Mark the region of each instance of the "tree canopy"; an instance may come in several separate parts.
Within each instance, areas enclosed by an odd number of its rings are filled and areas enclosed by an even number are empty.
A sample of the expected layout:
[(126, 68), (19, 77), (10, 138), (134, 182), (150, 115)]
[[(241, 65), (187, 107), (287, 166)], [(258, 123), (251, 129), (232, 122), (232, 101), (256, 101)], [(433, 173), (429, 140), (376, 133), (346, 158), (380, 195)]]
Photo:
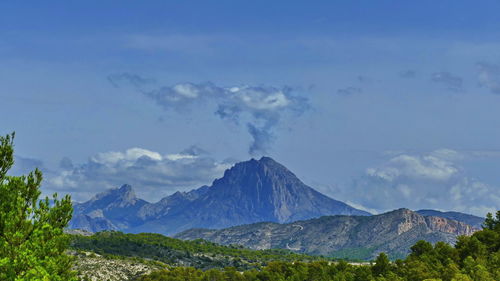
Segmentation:
[(0, 137), (0, 280), (14, 280), (18, 281), (25, 280), (64, 281), (76, 280), (75, 274), (71, 271), (72, 259), (64, 253), (67, 248), (69, 241), (63, 230), (70, 220), (72, 215), (72, 206), (70, 197), (66, 196), (59, 200), (55, 193), (50, 201), (48, 197), (42, 200), (40, 199), (41, 193), (40, 188), (43, 176), (40, 170), (36, 169), (27, 175), (17, 176), (8, 176), (8, 172), (14, 164), (14, 134)]

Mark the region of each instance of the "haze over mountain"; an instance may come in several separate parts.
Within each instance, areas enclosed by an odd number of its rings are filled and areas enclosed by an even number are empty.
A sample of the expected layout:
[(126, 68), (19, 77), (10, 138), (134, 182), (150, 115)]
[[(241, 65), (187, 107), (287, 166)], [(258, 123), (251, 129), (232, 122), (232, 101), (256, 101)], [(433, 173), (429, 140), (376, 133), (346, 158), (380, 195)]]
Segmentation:
[(471, 235), (476, 229), (467, 224), (453, 220), (434, 216), (424, 216), (407, 209), (399, 209), (384, 214), (371, 216), (324, 216), (324, 217), (284, 224), (266, 222), (239, 226), (219, 230), (201, 229), (193, 229), (177, 234), (176, 238), (191, 240), (199, 238), (224, 245), (235, 244), (244, 246), (253, 249), (271, 249), (275, 248), (286, 249), (301, 253), (363, 259), (374, 258), (379, 252), (385, 252), (394, 257), (402, 257), (408, 254), (411, 246), (419, 240), (424, 240), (434, 243), (440, 241), (454, 243), (458, 235)]
[(356, 215), (365, 216), (370, 214), (328, 197), (301, 182), (295, 175), (285, 167), (268, 157), (263, 157), (259, 160), (254, 159), (236, 164), (225, 172), (223, 177), (215, 180), (210, 187), (204, 186), (189, 192), (178, 192), (166, 197), (155, 203), (149, 203), (136, 197), (131, 187), (127, 185), (97, 195), (87, 202), (75, 205), (75, 215), (69, 227), (97, 231), (107, 229), (120, 230), (128, 232), (155, 232), (170, 235), (187, 229), (204, 227), (213, 228), (221, 228), (264, 221), (284, 223), (313, 218), (328, 215)]

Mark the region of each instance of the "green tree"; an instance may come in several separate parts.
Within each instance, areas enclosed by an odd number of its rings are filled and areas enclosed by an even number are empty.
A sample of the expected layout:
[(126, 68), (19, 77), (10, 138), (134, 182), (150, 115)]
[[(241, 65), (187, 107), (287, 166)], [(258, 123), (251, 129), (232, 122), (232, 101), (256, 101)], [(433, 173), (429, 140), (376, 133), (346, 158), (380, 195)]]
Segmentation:
[(486, 217), (485, 221), (483, 225), (483, 228), (491, 230), (499, 230), (500, 232), (500, 211), (497, 211), (496, 214), (496, 218), (495, 216), (494, 218), (492, 213), (488, 213)]
[(68, 244), (68, 238), (62, 231), (72, 217), (72, 207), (70, 197), (66, 196), (61, 200), (56, 199), (58, 194), (54, 194), (52, 202), (47, 198), (40, 200), (40, 187), (42, 180), (42, 173), (37, 169), (26, 176), (8, 176), (7, 173), (14, 163), (14, 153), (13, 144), (14, 134), (0, 137), (0, 280), (20, 280), (62, 281), (76, 280), (75, 273), (71, 271), (72, 259), (64, 254)]
[(411, 254), (412, 256), (416, 256), (418, 257), (426, 254), (430, 254), (433, 252), (433, 248), (432, 244), (426, 241), (422, 240), (418, 241), (417, 242), (417, 243), (411, 247)]
[(375, 265), (373, 265), (372, 270), (374, 276), (385, 276), (391, 269), (391, 265), (388, 256), (384, 253), (383, 252), (379, 254), (377, 258), (376, 257)]

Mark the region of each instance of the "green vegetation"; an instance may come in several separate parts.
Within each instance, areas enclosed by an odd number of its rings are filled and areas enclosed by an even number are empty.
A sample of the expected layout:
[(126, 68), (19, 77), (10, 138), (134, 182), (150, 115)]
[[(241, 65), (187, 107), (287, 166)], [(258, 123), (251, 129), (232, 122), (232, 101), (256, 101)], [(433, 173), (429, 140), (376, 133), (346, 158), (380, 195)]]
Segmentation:
[(325, 258), (298, 254), (285, 250), (262, 250), (258, 251), (246, 249), (240, 246), (223, 246), (202, 240), (185, 241), (168, 237), (158, 234), (151, 234), (147, 233), (137, 234), (125, 234), (120, 232), (110, 231), (93, 234), (93, 236), (74, 236), (71, 245), (75, 250), (90, 251), (103, 255), (112, 256), (136, 257), (155, 260), (176, 266), (188, 265), (204, 270), (214, 268), (224, 268), (230, 266), (240, 270), (247, 270), (253, 268), (258, 268), (271, 261), (284, 261), (288, 262), (299, 261), (311, 261), (324, 259)]
[(369, 248), (365, 248), (359, 247), (361, 248), (349, 248), (338, 250), (331, 254), (334, 257), (340, 259), (354, 261), (364, 261), (369, 260), (373, 253), (375, 249), (374, 247)]
[(274, 261), (258, 269), (253, 269), (242, 272), (233, 267), (228, 267), (222, 270), (212, 269), (205, 271), (191, 267), (179, 267), (155, 272), (143, 276), (138, 280), (145, 281), (185, 281), (210, 280), (258, 281), (270, 280), (283, 281), (287, 280), (294, 281), (304, 280), (327, 281), (331, 280), (340, 281), (423, 281), (491, 281), (500, 280), (500, 210), (494, 218), (492, 214), (487, 215), (483, 230), (476, 233), (470, 237), (461, 236), (454, 247), (443, 242), (439, 242), (433, 245), (425, 241), (419, 241), (411, 249), (411, 254), (405, 259), (391, 262), (385, 253), (381, 253), (372, 266), (352, 265), (344, 261), (336, 262), (321, 261), (303, 262)]
[(72, 217), (72, 207), (69, 195), (58, 201), (56, 193), (51, 201), (47, 198), (39, 200), (41, 193), (39, 189), (42, 179), (42, 173), (37, 169), (26, 176), (7, 176), (7, 173), (14, 163), (14, 156), (13, 144), (14, 134), (4, 137), (0, 137), (0, 280), (42, 280), (61, 281), (76, 280), (75, 273), (70, 270), (72, 263), (72, 259), (64, 254), (69, 241), (62, 231)]

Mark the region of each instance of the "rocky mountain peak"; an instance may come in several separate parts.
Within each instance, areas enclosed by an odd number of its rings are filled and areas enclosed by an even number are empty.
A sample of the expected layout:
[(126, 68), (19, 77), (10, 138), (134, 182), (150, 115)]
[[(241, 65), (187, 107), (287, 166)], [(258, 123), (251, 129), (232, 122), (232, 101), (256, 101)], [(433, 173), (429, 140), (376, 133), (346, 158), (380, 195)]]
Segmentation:
[(132, 187), (131, 185), (125, 184), (118, 188), (110, 189), (94, 196), (90, 201), (91, 202), (106, 201), (108, 204), (114, 201), (115, 202), (120, 201), (132, 203), (137, 199), (135, 192)]
[(135, 213), (137, 209), (148, 203), (142, 199), (138, 199), (132, 187), (128, 184), (124, 184), (119, 188), (110, 189), (96, 195), (90, 200), (84, 203), (78, 204), (74, 204), (74, 210), (76, 214), (88, 216), (88, 219), (94, 219), (98, 218), (115, 220), (113, 222), (117, 225), (128, 225), (130, 221), (135, 220)]
[(259, 160), (253, 159), (235, 164), (232, 168), (226, 170), (223, 177), (214, 181), (213, 186), (217, 186), (221, 185), (234, 187), (241, 186), (248, 188), (260, 187), (267, 188), (287, 183), (291, 184), (300, 182), (296, 175), (285, 167), (269, 157), (263, 157)]
[(118, 198), (125, 202), (134, 203), (137, 199), (137, 197), (131, 185), (125, 184), (118, 189)]

